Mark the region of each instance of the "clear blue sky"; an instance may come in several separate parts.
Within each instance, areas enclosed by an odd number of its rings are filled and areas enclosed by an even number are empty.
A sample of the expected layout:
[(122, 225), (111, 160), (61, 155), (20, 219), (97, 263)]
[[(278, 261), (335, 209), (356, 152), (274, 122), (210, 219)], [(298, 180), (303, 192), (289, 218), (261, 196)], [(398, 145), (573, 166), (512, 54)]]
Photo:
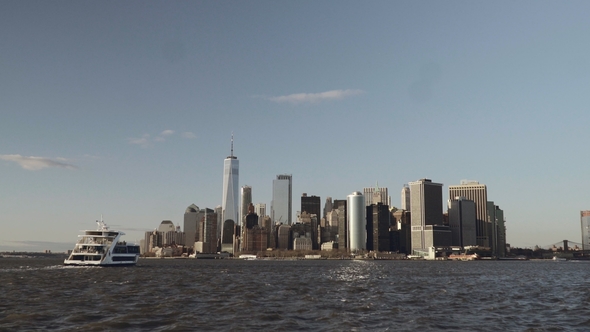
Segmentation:
[(253, 186), (253, 201), (270, 204), (273, 178), (279, 173), (293, 174), (294, 210), (298, 210), (300, 193), (342, 199), (352, 192), (376, 184), (389, 188), (394, 205), (399, 205), (402, 184), (425, 177), (444, 184), (445, 200), (449, 186), (468, 178), (488, 185), (488, 198), (505, 210), (508, 243), (518, 246), (546, 245), (565, 239), (580, 242), (579, 210), (589, 209), (590, 159), (585, 149), (590, 137), (590, 20), (590, 1), (516, 1), (185, 1), (1, 1), (0, 6), (0, 250), (69, 249), (81, 229), (93, 228), (102, 213), (106, 222), (127, 229), (128, 239), (136, 241), (166, 218), (182, 225), (184, 211), (192, 202), (202, 208), (221, 205), (223, 160), (229, 153), (230, 134), (235, 133), (235, 153), (240, 161), (240, 184)]

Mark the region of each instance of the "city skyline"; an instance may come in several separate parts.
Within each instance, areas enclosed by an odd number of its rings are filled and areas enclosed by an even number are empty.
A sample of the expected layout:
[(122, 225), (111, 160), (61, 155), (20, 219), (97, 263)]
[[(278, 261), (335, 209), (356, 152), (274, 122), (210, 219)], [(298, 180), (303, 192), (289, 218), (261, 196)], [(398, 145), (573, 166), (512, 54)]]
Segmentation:
[(127, 1), (122, 3), (1, 1), (0, 6), (0, 41), (4, 46), (0, 63), (0, 203), (0, 250), (52, 249), (57, 244), (69, 250), (81, 229), (91, 229), (102, 213), (107, 223), (126, 232), (128, 240), (137, 240), (165, 219), (182, 225), (184, 211), (192, 204), (213, 209), (222, 204), (223, 191), (221, 161), (227, 156), (229, 134), (235, 132), (241, 183), (252, 187), (252, 201), (271, 207), (273, 178), (278, 174), (293, 174), (292, 198), (304, 193), (341, 200), (378, 182), (380, 187), (389, 188), (392, 204), (399, 207), (401, 188), (410, 181), (426, 177), (444, 185), (443, 202), (449, 198), (447, 187), (471, 178), (487, 185), (487, 196), (502, 209), (507, 220), (507, 243), (520, 247), (544, 246), (565, 239), (580, 242), (580, 212), (590, 208), (586, 193), (590, 178), (584, 167), (590, 158), (579, 152), (590, 134), (586, 129), (590, 70), (586, 60), (590, 45), (587, 41), (589, 3), (576, 1), (561, 3), (538, 1), (478, 3), (465, 1), (387, 2), (198, 2), (175, 3)]

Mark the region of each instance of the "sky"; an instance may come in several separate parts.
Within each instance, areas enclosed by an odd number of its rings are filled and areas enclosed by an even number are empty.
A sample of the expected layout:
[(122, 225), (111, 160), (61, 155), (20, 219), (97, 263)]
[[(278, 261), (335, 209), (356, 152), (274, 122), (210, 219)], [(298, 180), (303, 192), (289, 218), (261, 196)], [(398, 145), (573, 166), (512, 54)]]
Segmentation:
[(587, 18), (590, 2), (584, 1), (282, 1), (7, 1), (0, 2), (0, 250), (71, 250), (81, 229), (94, 229), (101, 216), (112, 228), (124, 230), (129, 241), (139, 240), (166, 219), (182, 227), (184, 210), (193, 203), (202, 208), (219, 206), (222, 199), (223, 160), (230, 154), (230, 138), (234, 134), (234, 153), (240, 161), (240, 186), (252, 185), (253, 202), (271, 204), (273, 179), (279, 174), (293, 175), (293, 210), (299, 210), (301, 193), (338, 199), (369, 186), (387, 187), (394, 205), (399, 207), (402, 185), (425, 177), (442, 184), (445, 202), (449, 187), (467, 179), (487, 185), (488, 198), (505, 211), (508, 244), (520, 247), (546, 246), (566, 239), (581, 243), (580, 211), (589, 209), (590, 159), (584, 148), (590, 140), (590, 22)]

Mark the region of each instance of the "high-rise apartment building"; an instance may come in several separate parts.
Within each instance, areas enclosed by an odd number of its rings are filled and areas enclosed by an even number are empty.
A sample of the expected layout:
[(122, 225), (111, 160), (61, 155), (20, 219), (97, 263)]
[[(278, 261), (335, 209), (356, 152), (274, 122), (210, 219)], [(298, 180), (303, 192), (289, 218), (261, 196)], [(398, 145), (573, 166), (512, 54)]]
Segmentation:
[(271, 208), (271, 218), (273, 223), (292, 224), (292, 175), (283, 174), (278, 176), (273, 182), (273, 188)]
[(366, 250), (366, 241), (367, 237), (366, 232), (366, 208), (364, 196), (362, 193), (357, 191), (347, 196), (347, 205), (348, 213), (347, 217), (348, 221), (348, 247), (350, 251)]
[(381, 188), (377, 185), (373, 188), (364, 188), (363, 193), (365, 201), (365, 206), (369, 206), (373, 204), (381, 203), (385, 205), (390, 205), (390, 198), (388, 195), (388, 188)]
[(433, 182), (428, 179), (421, 179), (417, 181), (409, 183), (411, 199), (411, 227), (412, 249), (424, 252), (429, 248), (434, 247), (451, 246), (451, 232), (448, 226), (443, 226), (442, 199), (442, 184)]
[(476, 181), (471, 181), (463, 180), (460, 185), (455, 185), (449, 186), (449, 198), (462, 197), (474, 201), (476, 209), (476, 238), (478, 246), (486, 247), (490, 247), (491, 243), (491, 238), (489, 232), (490, 229), (487, 222), (488, 217), (487, 208), (487, 188), (485, 184), (480, 184)]
[(244, 226), (243, 225), (246, 215), (248, 215), (248, 208), (249, 206), (252, 202), (252, 187), (247, 185), (241, 187), (241, 206), (240, 225)]
[(581, 223), (582, 241), (582, 250), (590, 250), (590, 210), (585, 210), (580, 212)]
[[(231, 144), (231, 154), (224, 161), (223, 189), (222, 208), (222, 220), (221, 218), (222, 225), (218, 225), (222, 233), (226, 228), (225, 223), (228, 219), (236, 223), (241, 224), (241, 220), (239, 216), (238, 206), (239, 202), (239, 162), (236, 156), (233, 155), (233, 135), (232, 133)], [(221, 238), (223, 239), (227, 237), (221, 233)]]

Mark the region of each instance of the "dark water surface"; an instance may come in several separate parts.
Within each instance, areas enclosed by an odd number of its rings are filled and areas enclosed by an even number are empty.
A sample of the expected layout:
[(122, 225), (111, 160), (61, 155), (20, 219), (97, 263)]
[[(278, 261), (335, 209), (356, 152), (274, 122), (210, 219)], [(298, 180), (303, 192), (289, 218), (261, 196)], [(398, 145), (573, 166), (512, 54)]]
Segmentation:
[(60, 260), (48, 259), (0, 258), (0, 330), (62, 330), (101, 331), (105, 330), (150, 331), (239, 330), (345, 330), (438, 331), (590, 331), (590, 262), (525, 261), (521, 262), (492, 261), (460, 262), (376, 261), (302, 261), (176, 260), (141, 260), (136, 267), (96, 268), (63, 267)]

